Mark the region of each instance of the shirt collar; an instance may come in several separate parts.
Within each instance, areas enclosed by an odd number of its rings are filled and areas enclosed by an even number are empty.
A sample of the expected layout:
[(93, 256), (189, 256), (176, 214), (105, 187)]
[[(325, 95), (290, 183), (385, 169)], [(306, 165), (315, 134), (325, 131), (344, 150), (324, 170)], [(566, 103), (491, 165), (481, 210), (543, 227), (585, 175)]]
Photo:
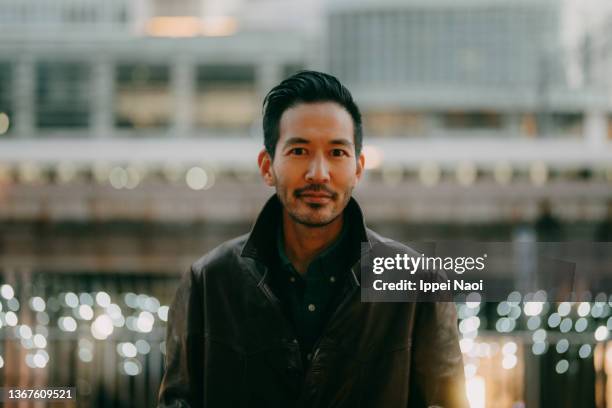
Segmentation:
[[(337, 239), (320, 253), (312, 260), (308, 269), (312, 271), (311, 266), (314, 266), (317, 270), (319, 266), (325, 266), (321, 269), (328, 271), (345, 266), (346, 259), (347, 236), (348, 224), (345, 218), (342, 229)], [(283, 268), (294, 268), (285, 251), (284, 236), (282, 223), (279, 223), (277, 230), (277, 250), (280, 261)]]

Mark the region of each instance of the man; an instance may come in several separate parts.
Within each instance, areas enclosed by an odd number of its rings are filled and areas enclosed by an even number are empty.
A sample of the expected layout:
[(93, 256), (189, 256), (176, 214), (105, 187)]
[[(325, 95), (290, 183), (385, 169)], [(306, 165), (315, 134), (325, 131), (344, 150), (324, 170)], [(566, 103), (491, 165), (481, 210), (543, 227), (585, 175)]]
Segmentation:
[(350, 194), (363, 174), (362, 127), (360, 113), (348, 90), (334, 77), (320, 72), (305, 71), (296, 74), (272, 89), (265, 99), (263, 123), (265, 147), (257, 156), (260, 172), (266, 185), (275, 187), (276, 193), (265, 205), (250, 233), (221, 245), (193, 264), (181, 283), (172, 306), (168, 324), (166, 368), (159, 395), (159, 407), (379, 407), (383, 408), (440, 406), (449, 408), (466, 407), (462, 359), (458, 344), (455, 309), (453, 303), (361, 303), (359, 264), (361, 243), (377, 244), (386, 240), (365, 227), (361, 210)]

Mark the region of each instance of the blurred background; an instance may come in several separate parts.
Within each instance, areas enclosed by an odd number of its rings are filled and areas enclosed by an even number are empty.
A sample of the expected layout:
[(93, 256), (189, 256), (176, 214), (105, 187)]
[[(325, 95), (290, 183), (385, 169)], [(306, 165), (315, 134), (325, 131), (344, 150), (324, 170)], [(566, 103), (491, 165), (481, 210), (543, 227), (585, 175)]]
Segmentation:
[[(261, 102), (266, 92), (283, 78), (301, 69), (325, 70), (339, 77), (351, 90), (364, 115), (367, 174), (356, 193), (371, 228), (400, 241), (455, 240), (492, 241), (612, 241), (612, 7), (608, 1), (509, 0), (0, 0), (0, 386), (77, 386), (78, 403), (60, 406), (99, 407), (153, 407), (163, 369), (165, 321), (179, 277), (197, 257), (226, 239), (246, 232), (270, 193), (257, 176), (256, 155), (262, 145)], [(471, 407), (612, 407), (612, 296), (593, 292), (591, 301), (578, 303), (527, 302), (517, 291), (500, 303), (468, 302), (457, 306)]]

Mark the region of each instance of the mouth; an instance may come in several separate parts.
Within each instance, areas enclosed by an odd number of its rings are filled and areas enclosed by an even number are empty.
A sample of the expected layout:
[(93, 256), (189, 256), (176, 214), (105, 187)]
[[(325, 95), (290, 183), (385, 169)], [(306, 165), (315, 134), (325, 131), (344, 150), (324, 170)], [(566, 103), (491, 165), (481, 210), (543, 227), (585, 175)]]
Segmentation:
[(303, 193), (298, 195), (298, 199), (299, 198), (309, 203), (317, 203), (319, 204), (326, 203), (332, 200), (332, 196), (330, 194), (322, 193), (310, 192), (306, 192), (308, 193)]

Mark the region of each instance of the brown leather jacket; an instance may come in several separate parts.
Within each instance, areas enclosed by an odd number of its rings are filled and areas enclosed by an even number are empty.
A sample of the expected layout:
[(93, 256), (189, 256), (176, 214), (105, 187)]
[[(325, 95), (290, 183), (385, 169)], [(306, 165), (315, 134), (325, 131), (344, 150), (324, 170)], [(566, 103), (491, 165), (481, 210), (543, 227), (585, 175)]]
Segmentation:
[[(273, 250), (276, 219), (281, 208), (275, 195), (268, 202), (259, 216), (251, 233), (223, 244), (195, 262), (188, 273), (184, 275), (170, 310), (167, 333), (165, 371), (159, 393), (159, 407), (184, 407), (229, 408), (233, 407), (278, 408), (378, 407), (383, 408), (430, 407), (467, 408), (462, 357), (458, 342), (454, 303), (361, 303), (358, 266), (352, 268), (351, 278), (347, 279), (340, 305), (332, 315), (315, 349), (310, 366), (305, 370), (295, 335), (267, 281), (268, 275), (267, 261)], [(358, 226), (360, 241), (373, 244), (388, 240), (365, 228), (359, 206), (352, 198), (346, 210), (352, 213), (350, 222)]]

